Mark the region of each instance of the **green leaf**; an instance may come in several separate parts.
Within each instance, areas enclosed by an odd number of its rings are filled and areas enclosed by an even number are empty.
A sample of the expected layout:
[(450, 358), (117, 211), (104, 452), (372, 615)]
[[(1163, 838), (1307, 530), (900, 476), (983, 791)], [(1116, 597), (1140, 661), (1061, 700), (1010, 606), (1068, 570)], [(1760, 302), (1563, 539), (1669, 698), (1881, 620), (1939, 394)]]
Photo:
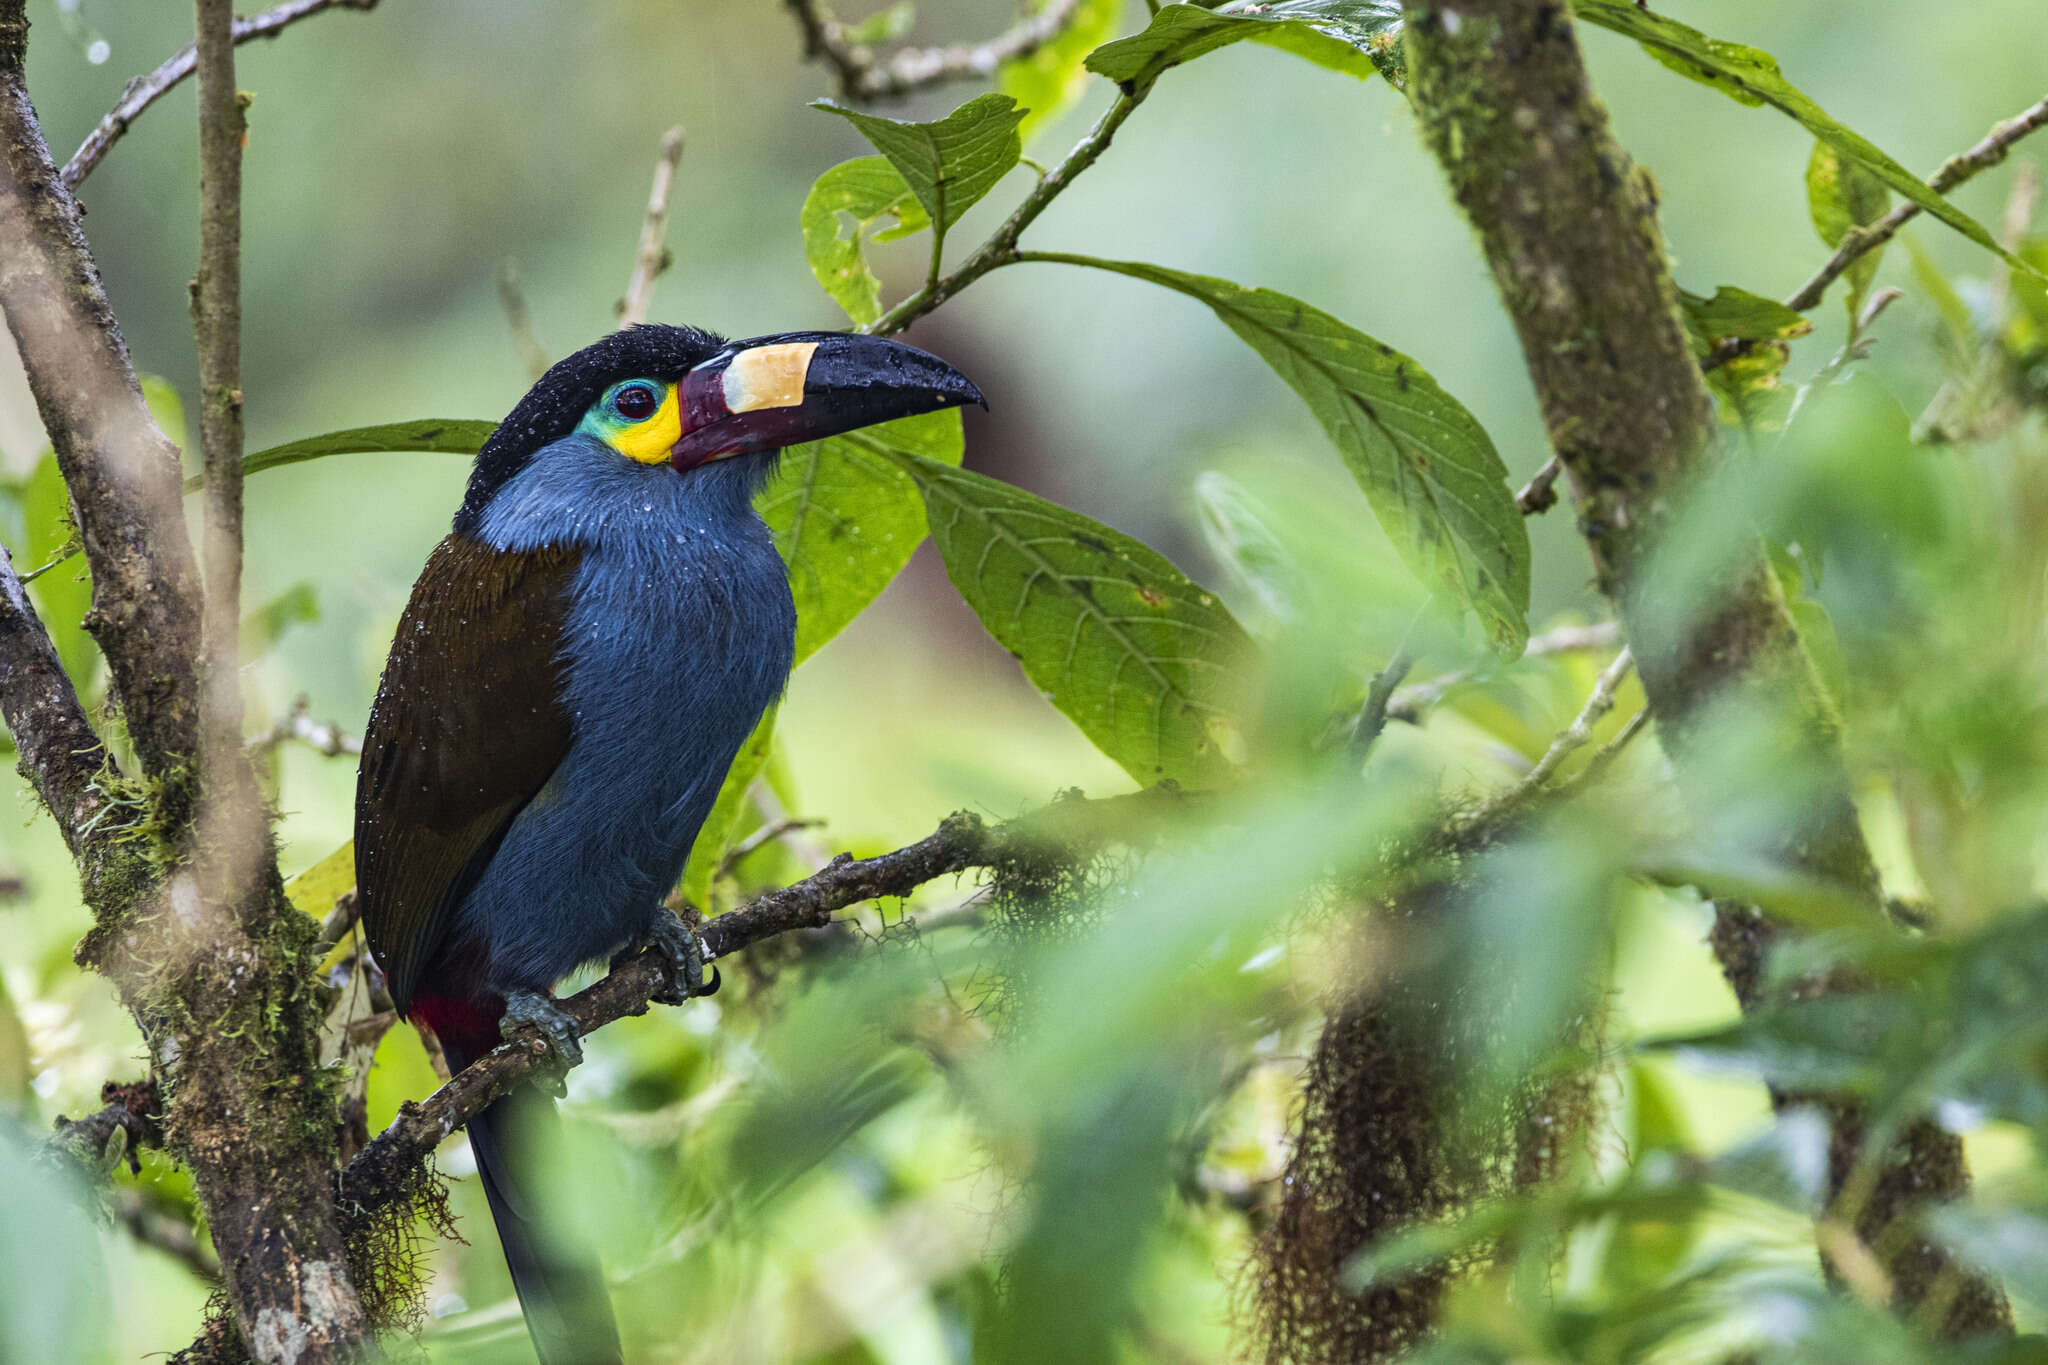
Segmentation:
[(1629, 0), (1574, 0), (1573, 11), (1579, 18), (1634, 39), (1662, 63), (1747, 105), (1770, 105), (1790, 117), (1843, 156), (1865, 167), (1885, 184), (1959, 232), (2029, 275), (2036, 272), (2001, 246), (1989, 231), (1868, 140), (1839, 123), (1783, 76), (1774, 57), (1756, 49), (1711, 38), (1685, 24), (1638, 7)]
[(1091, 51), (1114, 37), (1123, 8), (1123, 0), (1080, 0), (1057, 37), (1003, 64), (998, 73), (999, 89), (1026, 111), (1019, 135), (1026, 144), (1073, 105), (1085, 91), (1087, 80), (1086, 58)]
[(1681, 311), (1694, 355), (1705, 358), (1724, 339), (1738, 339), (1762, 343), (1724, 361), (1708, 374), (1709, 386), (1728, 403), (1732, 419), (1755, 425), (1765, 417), (1768, 391), (1777, 389), (1780, 375), (1791, 355), (1786, 340), (1810, 333), (1811, 325), (1804, 316), (1778, 302), (1732, 286), (1720, 286), (1711, 299), (1680, 290)]
[(316, 919), (323, 919), (341, 896), (356, 884), (354, 849), (352, 840), (345, 843), (285, 883), (286, 896), (294, 906)]
[(1162, 6), (1143, 32), (1100, 47), (1086, 59), (1089, 70), (1125, 86), (1147, 86), (1167, 70), (1243, 39), (1254, 39), (1295, 53), (1319, 64), (1362, 78), (1377, 71), (1398, 86), (1404, 77), (1398, 46), (1402, 8), (1392, 0), (1278, 0), (1262, 4), (1233, 4), (1212, 10), (1188, 3)]
[[(1847, 158), (1826, 141), (1816, 141), (1805, 176), (1812, 223), (1824, 246), (1837, 248), (1852, 227), (1868, 225), (1883, 217), (1890, 207), (1890, 194), (1883, 181), (1863, 163)], [(1857, 257), (1844, 274), (1851, 286), (1845, 301), (1851, 320), (1860, 315), (1863, 300), (1874, 277), (1883, 251), (1882, 245)]]
[[(463, 419), (419, 419), (411, 421), (336, 431), (265, 449), (245, 456), (243, 464), (244, 477), (279, 467), (338, 454), (415, 451), (475, 455), (496, 428), (495, 422)], [(186, 479), (183, 491), (193, 492), (204, 486), (203, 474)]]
[(1243, 693), (1251, 642), (1218, 602), (1150, 548), (1100, 523), (1005, 483), (934, 461), (897, 456), (924, 496), (933, 536), (955, 586), (994, 638), (1017, 657), (1027, 676), (1095, 745), (1144, 785), (1169, 779), (1196, 788), (1222, 785), (1235, 775), (1239, 731), (1231, 716)]
[(1328, 69), (1363, 80), (1377, 73), (1397, 89), (1406, 88), (1406, 65), (1400, 38), (1404, 18), (1398, 0), (1276, 0), (1270, 3), (1226, 7), (1224, 13), (1241, 13), (1262, 21), (1264, 26), (1250, 35), (1252, 41), (1287, 51)]
[(1530, 554), (1526, 526), (1506, 482), (1506, 470), (1483, 427), (1414, 360), (1289, 295), (1156, 266), (1032, 252), (1026, 258), (1092, 266), (1162, 285), (1204, 302), (1294, 389), (1330, 436), (1407, 565), (1428, 588), (1441, 588), (1476, 613), (1501, 654), (1518, 655), (1527, 639)]
[(899, 121), (848, 108), (825, 99), (811, 106), (846, 118), (892, 163), (942, 234), (1019, 162), (1022, 148), (1018, 130), (1024, 114), (1007, 95), (989, 93), (968, 101), (939, 121), (926, 123)]
[(1965, 368), (1974, 361), (1980, 342), (1979, 324), (1954, 285), (1909, 231), (1900, 237), (1909, 255), (1915, 283), (1934, 305), (1941, 318), (1952, 349), (1952, 361), (1958, 368)]
[[(412, 421), (336, 431), (265, 449), (246, 456), (242, 464), (245, 477), (270, 469), (339, 454), (412, 451), (475, 455), (496, 428), (495, 422), (466, 419), (419, 419)], [(177, 405), (176, 394), (160, 381), (144, 381), (145, 393), (165, 431), (182, 430), (182, 410)], [(78, 553), (82, 547), (75, 537), (52, 544), (46, 557), (31, 548), (25, 557), (36, 567), (24, 573), (24, 581), (31, 581), (53, 565)], [(204, 487), (204, 475), (186, 477), (182, 490), (189, 494)], [(168, 406), (158, 406), (168, 397)]]
[[(800, 220), (807, 261), (818, 282), (855, 324), (866, 326), (881, 316), (880, 282), (866, 263), (863, 249), (866, 239), (885, 240), (930, 226), (925, 211), (895, 167), (883, 156), (869, 156), (844, 162), (822, 174), (813, 185), (801, 209)], [(884, 236), (874, 236), (878, 225), (893, 217), (896, 226)], [(842, 231), (847, 220), (853, 225), (850, 235)]]
[(1720, 285), (1711, 299), (1680, 290), (1680, 301), (1696, 355), (1704, 356), (1722, 339), (1740, 339), (1763, 341), (1785, 340), (1809, 334), (1812, 325), (1802, 314), (1776, 301), (1736, 287)]
[(712, 886), (748, 802), (748, 790), (768, 760), (773, 744), (773, 734), (779, 706), (770, 706), (741, 747), (726, 774), (713, 807), (701, 825), (677, 890), (684, 899), (701, 910), (709, 911)]
[(801, 663), (852, 621), (902, 569), (927, 533), (924, 506), (914, 482), (894, 460), (906, 455), (958, 466), (964, 449), (959, 410), (951, 409), (904, 419), (789, 449), (757, 503), (787, 564), (798, 616), (796, 658)]
[[(81, 696), (88, 695), (97, 671), (100, 654), (81, 624), (91, 605), (92, 586), (89, 568), (81, 561), (68, 568), (59, 563), (50, 572), (37, 575), (30, 589), (37, 610), (49, 630), (64, 670)], [(20, 498), (26, 533), (21, 566), (25, 574), (77, 554), (81, 547), (72, 518), (70, 501), (54, 453), (45, 453), (23, 486)]]

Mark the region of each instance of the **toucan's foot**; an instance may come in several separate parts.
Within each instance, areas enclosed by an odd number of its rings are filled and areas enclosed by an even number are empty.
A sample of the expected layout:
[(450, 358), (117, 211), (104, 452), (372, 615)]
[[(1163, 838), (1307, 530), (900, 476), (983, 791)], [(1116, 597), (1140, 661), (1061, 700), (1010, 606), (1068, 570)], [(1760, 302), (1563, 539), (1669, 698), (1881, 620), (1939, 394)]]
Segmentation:
[(522, 1027), (531, 1026), (548, 1042), (551, 1055), (543, 1070), (546, 1087), (559, 1099), (566, 1091), (565, 1079), (567, 1071), (582, 1062), (583, 1056), (576, 1020), (549, 996), (536, 992), (516, 991), (505, 995), (505, 1010), (500, 1022), (501, 1033), (508, 1037)]
[(665, 907), (658, 910), (650, 927), (647, 944), (667, 958), (671, 968), (671, 986), (652, 997), (656, 1002), (679, 1005), (690, 998), (715, 994), (720, 987), (721, 979), (716, 968), (712, 967), (708, 985), (705, 976), (707, 949), (696, 928)]

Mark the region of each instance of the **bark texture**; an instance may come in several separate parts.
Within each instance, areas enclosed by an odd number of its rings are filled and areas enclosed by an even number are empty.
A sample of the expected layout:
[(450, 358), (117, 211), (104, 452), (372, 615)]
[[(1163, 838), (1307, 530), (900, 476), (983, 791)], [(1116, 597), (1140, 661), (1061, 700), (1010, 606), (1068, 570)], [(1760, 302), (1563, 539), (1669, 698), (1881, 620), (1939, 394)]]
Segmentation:
[(0, 576), (0, 655), (5, 655), (7, 719), (22, 749), (24, 766), (76, 853), (94, 925), (78, 955), (112, 979), (148, 1043), (168, 1149), (189, 1167), (213, 1232), (242, 1349), (259, 1361), (306, 1365), (359, 1358), (369, 1348), (368, 1325), (350, 1279), (340, 1222), (331, 1200), (336, 1103), (316, 1051), (322, 1014), (311, 971), (316, 927), (285, 900), (269, 840), (266, 811), (239, 751), (238, 717), (222, 719), (225, 780), (202, 784), (197, 772), (202, 747), (201, 602), (195, 556), (184, 526), (179, 453), (150, 417), (80, 226), (78, 208), (53, 167), (22, 76), (27, 27), (21, 0), (0, 0), (0, 268), (0, 301), (69, 491), (95, 586), (87, 624), (101, 647), (141, 772), (124, 775), (104, 756), (12, 571)]
[[(183, 526), (178, 448), (160, 431), (145, 404), (82, 231), (77, 205), (56, 174), (21, 73), (27, 27), (19, 2), (0, 5), (0, 223), (6, 224), (6, 250), (0, 253), (0, 302), (64, 478), (94, 577), (93, 607), (85, 623), (104, 652), (138, 757), (151, 773), (178, 773), (197, 750), (199, 609), (197, 569)], [(189, 778), (168, 783), (164, 795), (175, 806), (188, 796)]]
[[(1878, 879), (1851, 802), (1837, 724), (1759, 547), (1730, 557), (1704, 596), (1661, 579), (1654, 557), (1713, 450), (1716, 417), (1686, 339), (1659, 229), (1655, 188), (1615, 141), (1586, 77), (1568, 5), (1559, 0), (1407, 0), (1412, 97), (1425, 135), (1473, 227), (1515, 326), (1603, 589), (1617, 606), (1662, 738), (1684, 778), (1701, 774), (1708, 717), (1727, 704), (1774, 719), (1795, 752), (1788, 770), (1813, 775), (1806, 821), (1785, 832), (1780, 852), (1792, 864), (1861, 894), (1882, 915)], [(1855, 1222), (1885, 1265), (1901, 1308), (1920, 1306), (1952, 1274), (1963, 1284), (1944, 1322), (1950, 1338), (2011, 1329), (2002, 1294), (1915, 1238), (1902, 1249), (1886, 1230), (1926, 1202), (1954, 1197), (1968, 1186), (1959, 1148), (1922, 1123), (1891, 1156), (1911, 1173), (1866, 1203)], [(1724, 924), (1715, 946), (1741, 994), (1744, 953), (1759, 949), (1746, 924)], [(1861, 1131), (1853, 1106), (1837, 1105), (1836, 1193), (1847, 1173), (1843, 1144)]]

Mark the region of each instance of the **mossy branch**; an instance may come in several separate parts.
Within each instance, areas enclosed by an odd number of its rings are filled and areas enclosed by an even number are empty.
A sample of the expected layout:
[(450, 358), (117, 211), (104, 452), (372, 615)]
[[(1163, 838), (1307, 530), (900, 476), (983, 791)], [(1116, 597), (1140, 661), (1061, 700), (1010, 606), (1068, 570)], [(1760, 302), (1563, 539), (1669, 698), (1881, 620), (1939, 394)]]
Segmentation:
[[(1012, 866), (1046, 858), (1081, 859), (1111, 843), (1150, 843), (1200, 800), (1169, 785), (1128, 796), (1095, 800), (1069, 795), (1030, 815), (991, 827), (973, 813), (957, 812), (917, 843), (865, 860), (841, 854), (818, 873), (702, 924), (701, 934), (712, 962), (782, 933), (824, 927), (837, 911), (865, 900), (905, 896), (934, 879), (975, 868)], [(480, 1111), (549, 1064), (550, 1045), (536, 1032), (527, 1029), (472, 1064), (424, 1102), (404, 1104), (397, 1118), (341, 1172), (337, 1191), (344, 1208), (352, 1211), (383, 1206), (415, 1189), (415, 1171), (438, 1144)], [(561, 1003), (584, 1036), (625, 1016), (643, 1014), (652, 1000), (672, 988), (667, 961), (651, 950), (629, 959), (589, 988)]]
[[(1422, 130), (1475, 230), (1515, 327), (1604, 592), (1614, 601), (1663, 742), (1683, 782), (1710, 780), (1704, 730), (1710, 710), (1731, 704), (1783, 721), (1798, 763), (1816, 782), (1808, 819), (1775, 850), (1786, 864), (1861, 895), (1875, 924), (1885, 918), (1881, 888), (1850, 797), (1838, 727), (1760, 548), (1737, 553), (1712, 586), (1704, 611), (1680, 601), (1652, 572), (1654, 557), (1715, 453), (1714, 409), (1684, 334), (1658, 223), (1656, 192), (1614, 138), (1584, 70), (1569, 7), (1555, 0), (1405, 0), (1413, 101)], [(1951, 1338), (2011, 1328), (2010, 1313), (1998, 1288), (1915, 1240), (1886, 1263), (1902, 1308), (1913, 1309), (1946, 1283), (1960, 1282), (1943, 1330)], [(1916, 1199), (1950, 1199), (1968, 1185), (1958, 1144), (1920, 1141), (1913, 1133), (1896, 1150)], [(1856, 1145), (1853, 1104), (1840, 1112), (1830, 1191), (1838, 1194), (1854, 1162), (1841, 1160), (1843, 1143)], [(1903, 1184), (1861, 1210), (1879, 1231), (1910, 1211)], [(1756, 936), (1722, 932), (1715, 939), (1726, 972), (1741, 985), (1745, 961), (1737, 951)]]

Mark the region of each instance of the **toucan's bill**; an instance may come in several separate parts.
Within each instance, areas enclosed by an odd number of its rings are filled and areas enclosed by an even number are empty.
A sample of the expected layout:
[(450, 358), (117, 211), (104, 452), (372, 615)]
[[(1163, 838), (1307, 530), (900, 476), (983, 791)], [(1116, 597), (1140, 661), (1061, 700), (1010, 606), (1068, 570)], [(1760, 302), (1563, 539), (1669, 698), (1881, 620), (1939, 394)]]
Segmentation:
[(962, 374), (930, 354), (899, 342), (856, 334), (805, 332), (768, 336), (735, 343), (689, 371), (676, 387), (680, 434), (667, 456), (679, 470), (717, 459), (813, 441), (880, 422), (966, 404), (986, 405), (980, 390)]

